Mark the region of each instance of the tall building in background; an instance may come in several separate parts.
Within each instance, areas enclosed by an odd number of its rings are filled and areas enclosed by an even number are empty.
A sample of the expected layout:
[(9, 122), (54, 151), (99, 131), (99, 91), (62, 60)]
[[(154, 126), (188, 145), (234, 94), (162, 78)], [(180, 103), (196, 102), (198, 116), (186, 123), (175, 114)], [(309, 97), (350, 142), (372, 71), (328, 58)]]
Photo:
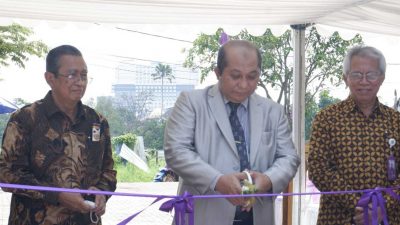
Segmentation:
[[(177, 64), (172, 64), (162, 63), (165, 65), (169, 65), (172, 70), (172, 74), (175, 78), (170, 81), (168, 79), (164, 79), (164, 84), (162, 85), (162, 79), (154, 80), (152, 74), (156, 73), (157, 62), (145, 62), (137, 60), (128, 60), (120, 63), (116, 70), (116, 81), (113, 85), (113, 90), (115, 99), (120, 105), (124, 105), (127, 107), (130, 105), (134, 105), (141, 110), (136, 110), (139, 118), (161, 116), (161, 108), (162, 108), (164, 113), (170, 108), (172, 108), (180, 92), (194, 89), (198, 82), (199, 78), (199, 73), (197, 72)], [(162, 102), (162, 95), (163, 97), (163, 108), (161, 106)]]

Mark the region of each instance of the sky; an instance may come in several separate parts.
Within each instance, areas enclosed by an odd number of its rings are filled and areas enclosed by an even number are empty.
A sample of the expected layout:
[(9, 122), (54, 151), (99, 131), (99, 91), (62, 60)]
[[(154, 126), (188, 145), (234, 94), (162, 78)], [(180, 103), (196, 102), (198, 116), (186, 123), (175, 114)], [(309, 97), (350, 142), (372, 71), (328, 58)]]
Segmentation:
[[(0, 19), (0, 25), (7, 25), (13, 22), (32, 28), (34, 32), (33, 39), (41, 40), (51, 48), (64, 44), (72, 44), (80, 49), (88, 65), (89, 75), (94, 79), (88, 87), (83, 101), (100, 96), (107, 96), (112, 94), (112, 85), (115, 81), (116, 67), (120, 62), (131, 58), (180, 64), (184, 61), (185, 55), (182, 50), (192, 46), (188, 41), (192, 41), (202, 32), (215, 32), (215, 27), (172, 25), (129, 25), (81, 23), (28, 20), (4, 19)], [(0, 67), (0, 90), (0, 96), (7, 99), (21, 98), (30, 102), (43, 98), (49, 89), (44, 79), (45, 63), (45, 58), (30, 57), (25, 69), (12, 65), (8, 67)], [(366, 44), (376, 47), (384, 53), (388, 64), (387, 68), (386, 79), (378, 95), (383, 103), (391, 106), (393, 104), (394, 90), (400, 87), (400, 59), (397, 55), (400, 51), (400, 38), (375, 34), (361, 33)], [(343, 99), (348, 96), (348, 90), (343, 86), (336, 88), (330, 88), (331, 94), (338, 98)], [(203, 84), (198, 84), (197, 89), (216, 82), (215, 75), (210, 75)], [(336, 30), (330, 27), (318, 27), (319, 31), (327, 35)], [(353, 31), (337, 29), (343, 37), (347, 38), (354, 34)], [(173, 38), (169, 39), (146, 35), (131, 31), (138, 31)], [(239, 31), (232, 27), (224, 27), (229, 35)], [(274, 32), (278, 33), (283, 31), (289, 27), (274, 27)]]
[[(88, 66), (89, 76), (94, 77), (92, 82), (88, 87), (84, 98), (106, 95), (111, 95), (111, 85), (115, 80), (116, 73), (115, 69), (120, 62), (128, 60), (131, 58), (141, 59), (171, 63), (182, 63), (184, 59), (183, 48), (190, 47), (190, 43), (155, 37), (122, 30), (116, 27), (125, 27), (127, 26), (109, 25), (100, 25), (83, 23), (49, 22), (41, 21), (29, 22), (23, 21), (16, 21), (25, 26), (32, 27), (34, 31), (33, 39), (37, 40), (41, 40), (51, 48), (64, 44), (70, 44), (75, 46), (80, 49)], [(3, 80), (0, 83), (0, 93), (3, 98), (12, 99), (19, 97), (31, 101), (42, 98), (47, 92), (49, 88), (44, 79), (45, 63), (45, 58), (32, 57), (27, 63), (25, 69), (12, 65), (6, 68), (0, 67), (0, 76)], [(171, 37), (176, 37), (180, 39), (193, 40), (195, 36), (176, 35), (176, 31), (170, 27), (159, 27), (157, 29), (166, 29), (159, 32), (153, 29), (153, 33), (163, 33)], [(150, 28), (141, 24), (140, 29), (144, 32)]]

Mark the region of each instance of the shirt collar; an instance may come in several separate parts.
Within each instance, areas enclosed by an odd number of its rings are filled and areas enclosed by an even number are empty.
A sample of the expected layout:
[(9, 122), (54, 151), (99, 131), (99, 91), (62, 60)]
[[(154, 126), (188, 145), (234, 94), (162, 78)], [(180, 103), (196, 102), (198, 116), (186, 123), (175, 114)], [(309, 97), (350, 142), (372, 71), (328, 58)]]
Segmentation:
[[(52, 91), (50, 90), (46, 95), (43, 100), (43, 103), (45, 108), (45, 112), (48, 117), (50, 117), (57, 113), (63, 113), (55, 103), (53, 98), (52, 95)], [(77, 114), (77, 118), (85, 117), (85, 113), (83, 107), (83, 105), (81, 101), (79, 101), (77, 105), (78, 109)]]
[[(361, 112), (360, 108), (357, 105), (354, 100), (354, 98), (350, 95), (345, 101), (344, 110), (348, 112), (348, 113), (357, 111)], [(376, 98), (376, 103), (373, 110), (372, 109), (372, 114), (382, 114), (387, 115), (388, 112), (386, 112), (385, 107), (384, 109), (383, 104), (380, 103), (378, 98)]]
[[(246, 98), (243, 102), (239, 103), (247, 110), (248, 106), (249, 98)], [(225, 98), (225, 96), (223, 96), (224, 104), (227, 105), (230, 101)]]

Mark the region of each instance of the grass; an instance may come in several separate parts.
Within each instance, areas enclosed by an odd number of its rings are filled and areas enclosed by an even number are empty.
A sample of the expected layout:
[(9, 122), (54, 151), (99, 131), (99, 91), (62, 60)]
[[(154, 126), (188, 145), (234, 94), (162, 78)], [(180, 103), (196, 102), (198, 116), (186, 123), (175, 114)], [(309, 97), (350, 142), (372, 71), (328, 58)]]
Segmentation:
[(128, 162), (127, 161), (125, 165), (121, 160), (116, 160), (115, 168), (117, 171), (117, 181), (120, 182), (153, 182), (153, 178), (158, 172), (160, 168), (160, 167), (164, 167), (166, 161), (158, 159), (158, 165), (155, 158), (151, 158), (148, 162), (149, 172), (146, 172), (142, 170), (134, 165)]

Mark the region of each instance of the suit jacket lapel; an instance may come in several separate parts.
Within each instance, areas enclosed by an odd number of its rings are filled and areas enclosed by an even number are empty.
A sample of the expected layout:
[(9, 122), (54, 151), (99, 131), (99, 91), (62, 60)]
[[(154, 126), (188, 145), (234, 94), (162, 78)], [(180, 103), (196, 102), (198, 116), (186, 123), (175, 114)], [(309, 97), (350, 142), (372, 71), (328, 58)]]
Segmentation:
[(229, 120), (226, 113), (226, 110), (222, 96), (219, 90), (218, 84), (216, 84), (209, 88), (207, 97), (208, 99), (208, 106), (210, 109), (221, 131), (221, 132), (229, 144), (231, 150), (235, 153), (233, 154), (238, 155), (235, 144)]
[(249, 109), (250, 131), (250, 163), (252, 166), (255, 161), (257, 155), (257, 151), (259, 146), (262, 133), (262, 126), (260, 126), (260, 123), (263, 123), (262, 106), (261, 108), (262, 103), (259, 98), (257, 98), (254, 94), (250, 96), (249, 103)]

